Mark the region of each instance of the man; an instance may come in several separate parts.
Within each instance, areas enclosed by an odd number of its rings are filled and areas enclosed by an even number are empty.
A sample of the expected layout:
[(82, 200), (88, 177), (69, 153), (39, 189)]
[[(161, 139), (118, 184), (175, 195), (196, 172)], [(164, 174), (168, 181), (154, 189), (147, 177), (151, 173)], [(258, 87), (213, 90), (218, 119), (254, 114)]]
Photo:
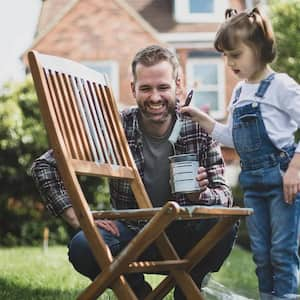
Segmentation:
[[(122, 111), (121, 116), (127, 139), (136, 164), (147, 191), (154, 206), (161, 206), (168, 200), (175, 200), (181, 205), (215, 205), (232, 206), (232, 195), (223, 177), (224, 167), (223, 161), (219, 148), (212, 138), (195, 123), (190, 120), (185, 120), (178, 139), (174, 146), (176, 154), (187, 153), (197, 153), (199, 160), (199, 168), (197, 178), (200, 188), (200, 192), (192, 197), (185, 195), (171, 195), (169, 183), (169, 166), (168, 157), (173, 154), (173, 148), (168, 139), (176, 120), (175, 111), (177, 103), (176, 96), (182, 92), (180, 78), (178, 74), (179, 66), (175, 55), (168, 50), (159, 46), (149, 46), (137, 53), (132, 63), (133, 82), (131, 84), (133, 95), (137, 103), (137, 107)], [(32, 168), (32, 174), (49, 210), (55, 215), (61, 215), (73, 228), (78, 228), (79, 224), (57, 170), (55, 161), (50, 150), (35, 161)], [(201, 239), (216, 221), (214, 218), (209, 220), (179, 221), (172, 223), (167, 230), (168, 235), (179, 255), (182, 256)], [(140, 228), (131, 224), (120, 221), (96, 220), (99, 230), (114, 256), (118, 254), (129, 242)], [(204, 276), (210, 272), (218, 270), (230, 252), (235, 238), (236, 228), (234, 227), (230, 233), (226, 235), (192, 271), (191, 273), (200, 289)], [(100, 270), (90, 250), (83, 232), (79, 231), (72, 239), (69, 245), (69, 258), (75, 269), (82, 274), (92, 279), (96, 277)], [(110, 180), (110, 193), (112, 206), (116, 209), (123, 209), (136, 208), (136, 203), (128, 183), (120, 180)], [(143, 274), (129, 274), (125, 276), (139, 298), (143, 299), (151, 289)], [(158, 254), (154, 246), (147, 249), (143, 255), (149, 260), (157, 258)], [(186, 299), (177, 286), (174, 293), (174, 299)]]

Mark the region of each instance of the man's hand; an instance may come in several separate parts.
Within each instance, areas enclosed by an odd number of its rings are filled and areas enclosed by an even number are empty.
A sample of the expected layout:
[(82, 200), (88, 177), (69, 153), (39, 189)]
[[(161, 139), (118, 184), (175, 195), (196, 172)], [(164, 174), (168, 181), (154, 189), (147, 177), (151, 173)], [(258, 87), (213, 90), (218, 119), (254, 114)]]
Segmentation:
[(117, 226), (114, 221), (108, 220), (95, 220), (95, 224), (99, 227), (107, 231), (116, 236), (120, 236), (120, 234)]
[[(68, 207), (63, 213), (62, 216), (65, 221), (75, 229), (78, 229), (80, 226), (79, 222), (75, 214), (75, 212), (73, 208), (72, 207)], [(119, 236), (120, 234), (118, 228), (114, 222), (109, 220), (95, 220), (95, 224), (99, 227), (111, 233), (116, 236)]]
[(80, 226), (79, 222), (75, 214), (73, 207), (67, 207), (69, 208), (65, 209), (62, 215), (63, 219), (72, 227), (75, 229), (78, 229)]
[(197, 182), (198, 181), (200, 189), (201, 189), (201, 192), (205, 191), (208, 186), (209, 181), (208, 181), (207, 177), (207, 173), (205, 168), (200, 166), (198, 169), (198, 173), (196, 177)]
[(196, 177), (196, 179), (198, 182), (200, 188), (200, 192), (191, 193), (186, 195), (189, 200), (191, 201), (195, 201), (199, 200), (200, 193), (206, 190), (208, 186), (209, 181), (208, 181), (207, 177), (207, 173), (205, 168), (203, 167), (199, 167), (198, 169), (198, 173)]

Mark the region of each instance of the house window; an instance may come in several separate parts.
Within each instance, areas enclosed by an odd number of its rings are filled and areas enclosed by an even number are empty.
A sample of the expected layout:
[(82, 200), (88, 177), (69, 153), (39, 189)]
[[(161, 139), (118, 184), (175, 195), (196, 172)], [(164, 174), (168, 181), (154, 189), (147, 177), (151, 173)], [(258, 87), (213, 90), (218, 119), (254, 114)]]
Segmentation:
[(111, 85), (113, 92), (114, 95), (117, 101), (119, 98), (119, 76), (118, 63), (115, 61), (108, 60), (106, 61), (84, 61), (83, 64), (90, 68), (91, 68), (101, 73), (105, 73), (107, 75)]
[(175, 16), (175, 20), (182, 23), (191, 22), (203, 23), (212, 22), (222, 22), (224, 19), (224, 15), (225, 11), (228, 6), (228, 0), (174, 0), (175, 2), (174, 10)]
[(208, 110), (212, 117), (219, 119), (225, 117), (225, 109), (224, 86), (224, 64), (221, 58), (203, 57), (199, 58), (190, 58), (187, 63), (186, 68), (186, 76), (188, 88), (194, 88), (193, 105), (203, 109)]

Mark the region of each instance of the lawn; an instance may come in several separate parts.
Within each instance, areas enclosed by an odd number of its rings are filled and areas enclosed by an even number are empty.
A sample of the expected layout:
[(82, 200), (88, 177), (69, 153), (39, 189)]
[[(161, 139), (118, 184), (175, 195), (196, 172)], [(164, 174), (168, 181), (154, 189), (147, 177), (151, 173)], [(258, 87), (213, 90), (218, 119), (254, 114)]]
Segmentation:
[[(0, 299), (19, 300), (68, 300), (75, 299), (78, 294), (88, 285), (89, 281), (73, 270), (67, 259), (67, 251), (66, 247), (59, 246), (49, 247), (48, 252), (43, 252), (41, 248), (35, 247), (25, 247), (0, 249)], [(222, 284), (227, 288), (239, 294), (253, 299), (257, 299), (257, 285), (254, 273), (254, 268), (250, 253), (236, 247), (219, 272), (213, 275), (213, 279), (209, 285), (213, 291), (215, 281)], [(159, 276), (149, 274), (148, 279), (154, 287)], [(111, 291), (107, 291), (100, 299), (115, 299)], [(171, 300), (172, 297), (170, 293), (166, 299)], [(221, 299), (214, 297), (208, 297), (211, 299)]]

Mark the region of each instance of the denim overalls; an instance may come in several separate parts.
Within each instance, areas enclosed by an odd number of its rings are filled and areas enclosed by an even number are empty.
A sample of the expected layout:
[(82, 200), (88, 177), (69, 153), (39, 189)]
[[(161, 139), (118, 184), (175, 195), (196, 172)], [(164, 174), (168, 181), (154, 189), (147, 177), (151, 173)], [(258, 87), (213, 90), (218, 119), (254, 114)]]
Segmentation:
[(259, 289), (262, 299), (284, 299), (293, 298), (291, 294), (297, 294), (299, 261), (298, 254), (298, 229), (300, 194), (299, 192), (292, 206), (284, 202), (282, 174), (286, 170), (295, 150), (294, 145), (278, 149), (272, 143), (265, 128), (260, 108), (260, 102), (271, 101), (273, 99), (265, 99), (264, 95), (271, 84), (275, 74), (273, 73), (260, 83), (253, 102), (243, 106), (235, 107), (241, 92), (241, 88), (237, 90), (233, 104), (233, 139), (236, 150), (240, 157), (241, 166), (240, 183), (244, 191), (244, 198), (245, 206), (254, 209), (254, 214), (246, 219), (254, 260), (256, 264), (256, 273), (258, 277)]

